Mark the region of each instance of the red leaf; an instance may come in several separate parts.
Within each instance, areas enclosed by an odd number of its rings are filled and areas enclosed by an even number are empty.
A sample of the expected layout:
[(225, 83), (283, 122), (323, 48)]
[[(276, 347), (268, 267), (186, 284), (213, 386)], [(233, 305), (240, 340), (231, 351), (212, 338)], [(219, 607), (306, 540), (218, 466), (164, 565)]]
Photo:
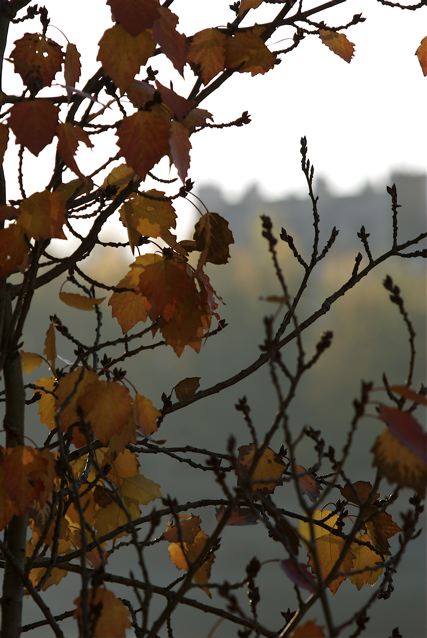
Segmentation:
[(15, 42), (15, 47), (11, 53), (11, 57), (14, 63), (15, 70), (21, 77), (25, 85), (29, 88), (32, 93), (35, 93), (44, 87), (50, 86), (57, 72), (61, 69), (63, 58), (63, 54), (60, 46), (55, 42), (44, 36), (34, 33), (26, 33), (23, 37)]
[(189, 138), (189, 130), (184, 125), (177, 121), (173, 121), (171, 125), (169, 145), (173, 162), (177, 168), (178, 174), (182, 181), (185, 182), (189, 168), (190, 162), (190, 156), (191, 144)]
[(159, 4), (158, 0), (106, 0), (110, 6), (115, 20), (121, 24), (131, 36), (136, 36), (146, 29), (150, 29), (159, 16)]
[(9, 125), (16, 137), (17, 142), (30, 150), (34, 155), (38, 155), (43, 148), (49, 144), (52, 140), (56, 131), (58, 116), (58, 107), (46, 100), (36, 99), (38, 100), (27, 100), (14, 104), (10, 112)]
[(382, 405), (379, 411), (379, 417), (388, 427), (391, 433), (409, 450), (421, 461), (427, 465), (427, 436), (422, 427), (414, 417), (410, 413), (402, 411), (396, 408)]
[(118, 145), (126, 161), (139, 175), (143, 180), (147, 174), (162, 157), (168, 153), (169, 147), (169, 136), (170, 122), (158, 111), (153, 109), (152, 111), (139, 112), (129, 117), (123, 119), (118, 129)]
[(85, 131), (80, 127), (67, 122), (59, 125), (57, 129), (58, 141), (58, 152), (65, 164), (74, 172), (79, 176), (83, 177), (81, 172), (76, 163), (74, 156), (77, 150), (79, 142), (82, 142), (89, 147), (93, 147), (93, 145)]
[(186, 62), (187, 48), (186, 36), (180, 33), (176, 29), (178, 18), (172, 11), (165, 7), (159, 7), (159, 13), (160, 17), (156, 21), (153, 26), (153, 34), (156, 41), (162, 49), (164, 54), (169, 58), (177, 70), (182, 74), (183, 68)]
[(156, 81), (156, 87), (161, 96), (163, 102), (171, 112), (174, 115), (180, 120), (184, 119), (187, 115), (195, 106), (194, 100), (189, 100), (179, 95), (172, 90), (164, 86), (158, 81)]

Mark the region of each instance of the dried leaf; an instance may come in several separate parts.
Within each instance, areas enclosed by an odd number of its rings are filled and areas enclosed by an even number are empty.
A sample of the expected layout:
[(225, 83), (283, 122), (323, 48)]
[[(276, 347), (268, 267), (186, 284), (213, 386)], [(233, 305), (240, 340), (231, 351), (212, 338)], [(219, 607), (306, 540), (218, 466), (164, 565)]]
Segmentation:
[(325, 634), (322, 627), (312, 620), (310, 620), (301, 625), (291, 634), (291, 638), (325, 638)]
[(320, 29), (319, 36), (323, 44), (327, 46), (330, 50), (350, 64), (353, 57), (355, 48), (354, 44), (348, 40), (344, 34), (335, 32), (335, 31), (327, 29)]
[[(313, 533), (314, 539), (318, 539), (325, 535), (331, 534), (325, 527), (316, 524), (317, 521), (331, 528), (335, 527), (339, 517), (335, 514), (332, 514), (332, 510), (326, 509), (319, 509), (314, 511), (311, 518), (313, 525)], [(299, 521), (299, 533), (302, 539), (311, 542), (310, 524), (304, 521)]]
[(126, 164), (121, 164), (113, 169), (105, 179), (101, 188), (105, 189), (109, 186), (113, 186), (117, 188), (117, 194), (122, 190), (136, 177), (135, 172), (131, 167)]
[(80, 55), (75, 44), (68, 42), (66, 49), (64, 61), (64, 76), (67, 89), (68, 93), (70, 88), (74, 88), (80, 77), (81, 71)]
[(153, 34), (156, 41), (159, 45), (164, 53), (171, 61), (176, 69), (182, 74), (184, 66), (186, 62), (187, 46), (186, 37), (177, 30), (178, 17), (167, 7), (161, 6), (159, 9), (159, 18), (153, 23)]
[(183, 120), (194, 107), (195, 105), (194, 100), (189, 100), (177, 94), (174, 90), (162, 85), (157, 79), (156, 83), (156, 87), (162, 99), (162, 101), (174, 116), (179, 120)]
[(136, 503), (145, 505), (156, 499), (161, 497), (160, 485), (148, 479), (141, 474), (138, 474), (127, 478), (123, 482), (120, 489), (121, 494), (126, 500), (126, 502), (131, 501), (135, 501)]
[(153, 189), (131, 197), (128, 201), (124, 203), (120, 211), (121, 217), (127, 228), (133, 229), (140, 235), (151, 237), (161, 237), (171, 228), (175, 228), (176, 224), (176, 215), (175, 210), (169, 198), (165, 197), (165, 192), (154, 189)]
[(250, 72), (252, 76), (265, 73), (274, 67), (276, 58), (275, 54), (271, 52), (265, 44), (260, 34), (259, 29), (252, 29), (227, 38), (226, 49), (225, 65), (227, 69), (234, 70), (241, 72)]
[(385, 478), (392, 483), (396, 483), (402, 487), (408, 487), (414, 489), (422, 497), (425, 492), (427, 484), (427, 466), (392, 434), (387, 427), (377, 438), (372, 449), (374, 456), (374, 464)]
[(51, 495), (55, 473), (55, 459), (52, 453), (45, 449), (38, 449), (26, 446), (19, 446), (12, 448), (5, 448), (3, 464), (6, 496), (12, 501), (16, 514), (22, 514), (27, 513), (36, 502), (41, 506), (45, 504)]
[(196, 536), (201, 531), (200, 524), (201, 520), (199, 516), (185, 513), (178, 515), (178, 521), (173, 520), (169, 522), (163, 535), (163, 538), (168, 541), (177, 543), (181, 542), (190, 544), (194, 542)]
[(139, 109), (143, 109), (147, 103), (152, 101), (154, 97), (155, 91), (154, 87), (147, 82), (134, 79), (130, 84), (126, 92), (127, 96), (135, 107)]
[(16, 137), (17, 143), (26, 147), (36, 156), (51, 142), (55, 134), (58, 120), (58, 107), (46, 100), (36, 99), (38, 100), (26, 100), (13, 105), (10, 112), (9, 125)]
[(20, 351), (20, 356), (22, 369), (25, 374), (29, 374), (39, 367), (43, 362), (43, 357), (36, 353)]
[(191, 143), (189, 139), (189, 130), (186, 126), (179, 122), (174, 120), (171, 124), (170, 133), (169, 145), (172, 159), (177, 169), (180, 178), (185, 184), (190, 164), (190, 157)]
[(49, 364), (52, 371), (55, 371), (56, 355), (56, 347), (55, 326), (51, 321), (45, 337), (44, 348), (44, 354)]
[(393, 385), (389, 387), (391, 391), (403, 397), (420, 405), (427, 406), (427, 396), (419, 393), (412, 389), (402, 385)]
[(208, 28), (197, 33), (192, 37), (188, 53), (188, 61), (199, 70), (201, 79), (206, 86), (217, 74), (224, 70), (225, 66), (225, 50), (227, 37), (217, 29), (213, 28)]
[[(168, 550), (171, 561), (178, 569), (188, 570), (192, 564), (196, 561), (204, 550), (209, 537), (206, 533), (200, 530), (196, 535), (192, 543), (170, 543)], [(196, 571), (193, 577), (194, 581), (203, 588), (204, 591), (210, 596), (208, 585), (212, 564), (216, 558), (212, 551), (207, 556), (200, 567)]]
[(128, 273), (117, 285), (118, 288), (129, 288), (129, 291), (119, 292), (114, 292), (109, 300), (109, 304), (112, 309), (112, 316), (116, 318), (123, 332), (127, 332), (140, 321), (146, 322), (148, 316), (148, 312), (150, 305), (147, 300), (137, 289), (141, 273), (143, 269), (141, 262), (142, 258), (151, 264), (154, 259), (162, 259), (158, 256), (149, 255), (145, 255), (136, 259)]
[(375, 513), (375, 509), (369, 507), (366, 515), (367, 519), (365, 525), (371, 541), (374, 546), (383, 554), (390, 554), (390, 546), (387, 540), (401, 531), (400, 526), (393, 520), (391, 515), (383, 511), (379, 511)]
[[(235, 506), (232, 510), (230, 515), (227, 520), (226, 524), (232, 526), (244, 526), (257, 524), (259, 518), (257, 514), (251, 508), (243, 506)], [(225, 508), (224, 506), (220, 506), (216, 512), (216, 518), (219, 523), (224, 516)]]
[(234, 238), (226, 220), (217, 213), (205, 213), (200, 219), (195, 226), (193, 238), (196, 243), (196, 249), (202, 252), (197, 269), (201, 269), (206, 262), (217, 264), (223, 264), (227, 263), (230, 256), (229, 248), (230, 244), (234, 243)]
[(75, 293), (69, 293), (60, 291), (59, 297), (62, 302), (71, 307), (76, 309), (88, 311), (92, 310), (106, 298), (98, 298), (88, 297)]
[(7, 147), (9, 136), (9, 128), (6, 124), (0, 123), (0, 163), (3, 163), (3, 160), (5, 152)]
[(47, 426), (51, 430), (56, 427), (55, 418), (56, 401), (53, 392), (56, 382), (55, 377), (45, 377), (38, 379), (35, 385), (43, 389), (37, 389), (36, 392), (40, 393), (41, 397), (38, 402), (38, 411), (40, 422)]
[(46, 191), (34, 193), (26, 199), (22, 200), (19, 208), (18, 225), (23, 229), (25, 233), (37, 240), (54, 238), (63, 239), (67, 239), (62, 229), (65, 222), (65, 209), (63, 197), (57, 192)]
[(153, 25), (155, 21), (159, 16), (159, 4), (158, 0), (106, 0), (110, 6), (115, 20), (121, 24), (132, 36), (136, 36), (146, 29), (150, 29)]
[(126, 387), (119, 383), (113, 382), (101, 381), (97, 379), (95, 382), (85, 385), (77, 400), (78, 406), (82, 411), (85, 419), (90, 425), (96, 437), (107, 446), (111, 437), (121, 431), (132, 418), (132, 402), (129, 392)]
[(304, 564), (295, 562), (295, 560), (289, 559), (280, 561), (280, 565), (290, 580), (300, 588), (308, 591), (313, 594), (317, 589), (316, 583), (313, 577)]
[(316, 501), (319, 497), (320, 493), (320, 486), (313, 474), (309, 473), (303, 466), (295, 465), (294, 470), (296, 474), (298, 482), (301, 492), (307, 495), (312, 501)]
[(30, 248), (24, 237), (22, 230), (18, 224), (12, 224), (5, 228), (0, 228), (0, 276), (5, 277), (12, 273), (24, 270), (26, 265), (27, 257)]
[(24, 83), (28, 88), (33, 95), (44, 87), (50, 86), (57, 72), (61, 69), (63, 58), (63, 53), (60, 46), (57, 43), (43, 35), (35, 33), (26, 33), (24, 36), (15, 42), (15, 46), (10, 56), (14, 63), (15, 70), (21, 77)]
[[(56, 407), (53, 417), (53, 421), (55, 424), (55, 416), (57, 413), (57, 418), (62, 430), (66, 431), (73, 428), (73, 440), (77, 446), (86, 444), (87, 438), (81, 433), (79, 429), (72, 426), (78, 426), (81, 421), (81, 411), (78, 405), (78, 400), (85, 392), (87, 386), (92, 385), (97, 381), (98, 377), (94, 371), (80, 368), (76, 369), (60, 378), (55, 394), (57, 398)], [(49, 423), (46, 424), (50, 427)]]
[(176, 384), (174, 388), (176, 396), (179, 401), (185, 401), (193, 397), (195, 393), (199, 387), (200, 383), (200, 377), (187, 377)]
[(372, 503), (379, 498), (379, 492), (372, 492), (372, 487), (371, 483), (364, 481), (357, 481), (351, 484), (347, 484), (340, 490), (343, 497), (347, 499), (350, 502), (359, 506), (367, 504), (368, 502)]
[(251, 9), (255, 9), (261, 5), (263, 1), (264, 0), (241, 0), (239, 8), (239, 12), (238, 15), (240, 16)]
[[(87, 594), (88, 605), (89, 625), (93, 630), (93, 638), (107, 638), (114, 635), (114, 638), (125, 638), (126, 634), (126, 630), (131, 628), (130, 616), (128, 608), (117, 598), (113, 592), (107, 590), (102, 587), (98, 587), (95, 589), (88, 589)], [(76, 610), (74, 614), (82, 628), (80, 633), (83, 635), (85, 628), (82, 624), (81, 598), (79, 597), (73, 602), (76, 606)]]
[(264, 449), (253, 467), (255, 456), (257, 450), (254, 444), (239, 446), (239, 452), (237, 470), (240, 484), (244, 485), (248, 484), (249, 488), (253, 494), (262, 494), (273, 493), (276, 488), (282, 481), (282, 475), (286, 468), (285, 464), (277, 454), (272, 449), (268, 447)]
[(421, 41), (419, 46), (416, 51), (416, 55), (420, 64), (423, 74), (425, 77), (427, 74), (427, 36), (421, 40)]
[(137, 393), (134, 400), (134, 418), (136, 426), (145, 436), (149, 436), (157, 431), (157, 420), (161, 415), (161, 411), (155, 407), (151, 400)]
[(60, 124), (57, 129), (58, 143), (58, 152), (65, 164), (75, 173), (82, 178), (84, 177), (78, 167), (74, 157), (78, 147), (79, 141), (91, 148), (93, 145), (87, 133), (80, 127), (67, 122), (66, 123)]

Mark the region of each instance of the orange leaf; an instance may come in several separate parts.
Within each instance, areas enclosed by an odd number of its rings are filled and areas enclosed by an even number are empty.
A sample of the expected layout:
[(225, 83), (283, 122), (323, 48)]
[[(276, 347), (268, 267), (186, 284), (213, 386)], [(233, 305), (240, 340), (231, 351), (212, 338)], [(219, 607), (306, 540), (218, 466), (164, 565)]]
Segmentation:
[(200, 377), (190, 377), (182, 380), (174, 387), (175, 393), (178, 401), (184, 401), (191, 398), (195, 393), (199, 387), (200, 383)]
[(178, 17), (168, 8), (161, 6), (159, 8), (159, 18), (153, 23), (153, 34), (156, 41), (159, 45), (164, 53), (171, 61), (177, 70), (182, 74), (184, 66), (186, 62), (187, 44), (185, 35), (178, 32), (176, 28), (178, 21)]
[(82, 142), (89, 147), (94, 147), (87, 133), (80, 127), (67, 122), (58, 125), (57, 131), (58, 141), (58, 152), (65, 164), (74, 172), (79, 176), (83, 178), (83, 176), (76, 163), (74, 156), (77, 150), (79, 142)]
[[(352, 568), (354, 570), (367, 570), (363, 572), (349, 576), (349, 579), (353, 585), (355, 585), (359, 591), (364, 585), (373, 585), (378, 579), (381, 574), (385, 569), (381, 567), (376, 570), (372, 570), (375, 565), (383, 562), (380, 554), (373, 551), (368, 547), (360, 545), (357, 543), (352, 543), (351, 550), (354, 555), (354, 562)], [(369, 534), (363, 534), (359, 536), (358, 540), (367, 542), (371, 541)]]
[(144, 111), (138, 112), (131, 116), (123, 119), (118, 129), (118, 145), (123, 156), (126, 161), (138, 174), (143, 180), (147, 174), (161, 158), (167, 154), (169, 149), (169, 136), (170, 122), (157, 110), (153, 109), (152, 111)]
[(180, 179), (185, 183), (190, 164), (190, 156), (191, 144), (189, 138), (189, 132), (188, 128), (179, 122), (174, 120), (171, 125), (169, 143), (172, 159), (177, 169)]
[(0, 276), (4, 277), (10, 274), (24, 269), (26, 264), (26, 258), (30, 248), (25, 240), (23, 233), (19, 225), (13, 224), (6, 228), (0, 229)]
[(196, 243), (196, 249), (202, 252), (197, 269), (201, 269), (206, 262), (217, 264), (223, 264), (227, 263), (230, 256), (229, 248), (230, 244), (234, 243), (234, 238), (226, 220), (217, 213), (206, 213), (200, 218), (195, 227), (193, 238)]
[(65, 82), (67, 86), (67, 90), (74, 87), (80, 77), (81, 70), (80, 55), (75, 44), (68, 42), (66, 49), (64, 61), (64, 74)]
[(67, 305), (76, 309), (88, 311), (92, 310), (106, 298), (99, 298), (87, 297), (79, 294), (73, 293), (68, 293), (60, 291), (59, 296), (60, 300)]
[(56, 353), (55, 325), (51, 322), (47, 331), (44, 344), (44, 354), (52, 370), (55, 371)]
[(319, 36), (323, 44), (327, 46), (330, 50), (350, 64), (353, 57), (355, 48), (354, 44), (348, 40), (344, 34), (335, 32), (335, 31), (327, 29), (320, 29)]
[(51, 495), (55, 473), (55, 459), (51, 452), (47, 450), (23, 446), (18, 446), (14, 448), (6, 448), (4, 460), (4, 475), (6, 494), (12, 500), (17, 513), (22, 514), (28, 511), (36, 503), (41, 506), (45, 504)]
[(151, 400), (137, 393), (134, 400), (134, 417), (137, 428), (147, 437), (157, 431), (157, 419), (162, 413), (154, 406)]
[(190, 544), (194, 542), (196, 536), (201, 531), (200, 524), (201, 520), (200, 517), (192, 514), (180, 514), (177, 521), (173, 520), (168, 524), (164, 533), (163, 534), (163, 538), (168, 541), (176, 543), (181, 542)]
[(291, 638), (326, 638), (322, 627), (312, 620), (309, 620), (299, 627), (291, 634)]
[(253, 466), (257, 450), (254, 444), (239, 446), (239, 451), (237, 471), (238, 472), (239, 482), (245, 486), (248, 482), (250, 489), (253, 494), (260, 494), (273, 493), (277, 486), (281, 483), (282, 475), (286, 468), (285, 464), (277, 454), (269, 447), (265, 448)]
[[(97, 381), (98, 377), (94, 371), (80, 368), (78, 368), (61, 377), (55, 392), (57, 399), (56, 409), (53, 416), (57, 413), (58, 420), (63, 431), (66, 431), (81, 422), (80, 410), (78, 406), (78, 400), (85, 392), (87, 386), (92, 384)], [(85, 437), (73, 428), (73, 440), (77, 443), (83, 445), (87, 442)], [(47, 410), (45, 415), (49, 420), (49, 413)], [(44, 406), (49, 408), (46, 401)], [(49, 421), (47, 424), (50, 427)]]
[(188, 61), (199, 69), (201, 78), (205, 85), (209, 83), (214, 77), (224, 69), (225, 65), (225, 50), (227, 37), (217, 29), (213, 28), (208, 28), (197, 33), (192, 37), (188, 53)]
[(58, 107), (46, 100), (36, 99), (38, 100), (26, 100), (13, 105), (10, 112), (9, 125), (16, 137), (17, 143), (22, 145), (29, 149), (33, 154), (37, 156), (43, 148), (49, 144), (52, 140), (56, 131), (58, 116)]
[(238, 33), (234, 36), (227, 38), (226, 49), (226, 59), (225, 64), (228, 69), (243, 72), (250, 72), (252, 76), (265, 73), (273, 68), (275, 63), (276, 57), (268, 48), (261, 37), (257, 28), (253, 30)]
[(240, 16), (247, 11), (251, 9), (255, 9), (261, 5), (263, 1), (264, 0), (241, 0), (239, 8), (239, 12), (238, 15)]
[(136, 260), (132, 265), (131, 269), (125, 277), (118, 283), (117, 288), (129, 288), (129, 291), (118, 292), (114, 292), (109, 300), (109, 304), (112, 309), (112, 316), (116, 318), (123, 332), (128, 332), (134, 325), (140, 321), (146, 322), (148, 315), (148, 310), (150, 305), (144, 296), (138, 292), (137, 287), (141, 273), (145, 264), (153, 263), (157, 259), (162, 259), (156, 255), (143, 255)]
[(422, 497), (425, 491), (427, 484), (427, 466), (392, 434), (387, 427), (377, 438), (372, 449), (374, 456), (374, 464), (385, 478), (392, 483), (396, 483), (402, 487), (408, 487), (414, 489)]
[(0, 163), (2, 163), (7, 146), (9, 137), (9, 127), (1, 122), (0, 127)]
[[(89, 625), (93, 631), (93, 638), (108, 638), (112, 636), (115, 638), (125, 638), (127, 629), (131, 627), (129, 615), (129, 611), (125, 605), (116, 597), (114, 593), (98, 586), (96, 589), (89, 589), (87, 592), (88, 608), (88, 621)], [(80, 596), (74, 602), (76, 606), (75, 616), (81, 626), (82, 619), (81, 602)], [(81, 633), (84, 633), (85, 628), (81, 628)]]
[[(206, 533), (201, 530), (196, 535), (192, 543), (170, 543), (168, 550), (171, 561), (178, 569), (187, 570), (190, 568), (191, 564), (195, 562), (203, 551), (209, 538)], [(194, 581), (203, 588), (206, 593), (210, 596), (207, 585), (209, 580), (211, 568), (215, 558), (214, 553), (209, 553), (201, 565), (196, 571), (193, 577)]]
[[(346, 540), (331, 534), (326, 534), (316, 540), (316, 551), (318, 556), (320, 572), (319, 576), (323, 581), (327, 579), (339, 558)], [(352, 551), (348, 550), (345, 554), (339, 566), (338, 571), (343, 572), (350, 571), (353, 567), (355, 557)], [(346, 575), (333, 578), (328, 587), (334, 595), (342, 583), (346, 579)], [(316, 572), (314, 557), (310, 555), (308, 563), (314, 573)]]
[[(336, 514), (332, 514), (331, 510), (324, 508), (326, 509), (319, 509), (314, 511), (311, 517), (313, 528), (313, 535), (315, 540), (325, 535), (329, 535), (331, 533), (322, 526), (316, 524), (316, 521), (323, 523), (330, 528), (334, 528), (338, 520), (338, 516)], [(310, 524), (304, 521), (300, 521), (299, 526), (299, 533), (301, 538), (309, 542), (311, 541)]]
[(406, 386), (398, 385), (393, 385), (389, 387), (393, 392), (409, 400), (421, 405), (427, 406), (427, 396), (421, 394), (411, 389)]
[(155, 47), (152, 35), (149, 31), (145, 31), (133, 37), (122, 25), (118, 24), (105, 31), (99, 43), (99, 50), (97, 58), (102, 64), (105, 71), (119, 88), (124, 93), (138, 72), (141, 66), (145, 64), (150, 56), (154, 53)]
[(62, 196), (57, 192), (44, 191), (33, 194), (21, 202), (19, 210), (18, 224), (27, 234), (35, 239), (48, 239), (52, 238), (67, 239), (62, 229), (65, 222), (65, 208)]
[(37, 380), (36, 385), (44, 389), (35, 391), (40, 393), (41, 397), (38, 402), (38, 411), (40, 422), (47, 426), (51, 430), (56, 427), (55, 418), (56, 402), (53, 393), (56, 381), (54, 377), (44, 377)]
[(43, 361), (43, 357), (36, 353), (20, 351), (20, 355), (22, 370), (24, 373), (29, 374), (31, 373), (41, 365)]
[(132, 417), (132, 404), (129, 392), (122, 384), (115, 382), (110, 382), (97, 380), (85, 386), (78, 399), (78, 406), (83, 412), (84, 418), (90, 425), (96, 437), (103, 443), (107, 445), (111, 437), (121, 431)]
[(420, 44), (416, 51), (416, 55), (418, 59), (424, 76), (426, 76), (427, 74), (427, 36), (422, 39)]
[(63, 54), (61, 48), (57, 43), (43, 35), (35, 33), (26, 33), (24, 36), (15, 42), (15, 47), (10, 56), (14, 63), (15, 70), (21, 77), (24, 83), (29, 89), (32, 94), (34, 94), (44, 87), (50, 86), (57, 72), (61, 69), (63, 58)]
[(152, 27), (155, 21), (159, 16), (159, 4), (158, 0), (106, 0), (110, 6), (115, 20), (121, 24), (132, 36), (136, 36), (143, 31)]
[(122, 220), (128, 228), (134, 229), (141, 235), (151, 237), (161, 237), (171, 228), (175, 228), (176, 222), (176, 215), (175, 210), (169, 198), (165, 197), (165, 192), (154, 189), (153, 189), (131, 197), (122, 207), (120, 212)]

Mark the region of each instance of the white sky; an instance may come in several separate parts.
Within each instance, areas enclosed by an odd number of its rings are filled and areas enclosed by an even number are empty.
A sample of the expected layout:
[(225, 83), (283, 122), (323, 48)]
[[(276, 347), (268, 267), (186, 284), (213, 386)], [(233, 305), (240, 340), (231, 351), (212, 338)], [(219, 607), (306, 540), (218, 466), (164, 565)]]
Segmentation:
[[(326, 176), (335, 191), (342, 192), (356, 189), (368, 181), (385, 183), (391, 169), (426, 171), (427, 128), (425, 124), (427, 103), (427, 84), (414, 53), (423, 37), (427, 35), (427, 7), (415, 12), (387, 9), (370, 0), (352, 0), (343, 8), (337, 8), (317, 18), (329, 16), (330, 24), (346, 23), (354, 13), (363, 13), (368, 21), (347, 31), (347, 37), (356, 44), (356, 56), (349, 65), (332, 53), (315, 37), (306, 40), (277, 67), (263, 76), (252, 77), (248, 74), (237, 74), (201, 105), (213, 113), (217, 122), (231, 120), (247, 109), (252, 117), (252, 123), (244, 128), (203, 132), (193, 136), (192, 163), (189, 176), (198, 184), (218, 183), (231, 198), (238, 196), (251, 184), (257, 183), (266, 196), (273, 197), (304, 189), (300, 171), (299, 142), (301, 135), (308, 136), (310, 155), (319, 175)], [(109, 8), (103, 0), (47, 0), (45, 4), (51, 17), (51, 24), (61, 28), (83, 55), (84, 74), (79, 87), (96, 68), (97, 44), (104, 30), (111, 25)], [(175, 0), (171, 8), (181, 17), (179, 28), (188, 35), (208, 26), (217, 26), (233, 18), (228, 7), (232, 0)], [(191, 70), (186, 71), (186, 86), (170, 65), (166, 65), (158, 76), (164, 85), (173, 79), (175, 89), (186, 95), (194, 80)], [(38, 20), (26, 23), (15, 32), (14, 39), (25, 31), (36, 31), (39, 27)], [(48, 35), (63, 45), (66, 41), (56, 30), (49, 28)], [(260, 21), (277, 10), (277, 5), (269, 5), (264, 13), (258, 12)], [(44, 150), (36, 162), (44, 161)], [(286, 47), (285, 41), (272, 48)], [(41, 185), (34, 183), (34, 190), (41, 190)], [(317, 4), (310, 0), (306, 6)]]

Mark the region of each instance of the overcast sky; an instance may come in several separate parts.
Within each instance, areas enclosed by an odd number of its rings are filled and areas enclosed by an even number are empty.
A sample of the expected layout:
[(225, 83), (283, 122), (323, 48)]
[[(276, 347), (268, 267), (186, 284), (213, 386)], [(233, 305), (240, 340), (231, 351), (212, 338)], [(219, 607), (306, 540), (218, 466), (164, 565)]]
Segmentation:
[[(247, 127), (223, 131), (207, 131), (194, 136), (190, 177), (199, 185), (209, 182), (219, 184), (232, 198), (256, 182), (264, 194), (271, 197), (303, 190), (298, 150), (301, 135), (308, 136), (310, 153), (318, 174), (327, 177), (336, 192), (349, 192), (368, 182), (385, 182), (392, 169), (425, 171), (427, 142), (426, 124), (427, 82), (414, 54), (422, 38), (427, 35), (427, 8), (414, 12), (387, 9), (370, 0), (352, 0), (347, 6), (327, 12), (331, 24), (340, 24), (349, 20), (354, 13), (363, 12), (368, 21), (347, 31), (348, 38), (356, 44), (356, 55), (349, 65), (326, 48), (317, 37), (307, 39), (276, 68), (263, 76), (252, 77), (248, 74), (237, 74), (201, 105), (214, 113), (216, 121), (228, 121), (248, 109), (253, 122)], [(96, 67), (97, 44), (104, 30), (111, 24), (109, 8), (103, 0), (75, 0), (71, 2), (46, 0), (52, 24), (62, 29), (70, 40), (76, 43), (87, 65), (81, 84)], [(180, 29), (188, 35), (204, 27), (222, 25), (233, 16), (228, 8), (231, 0), (175, 0), (171, 8), (181, 17)], [(166, 85), (172, 78), (176, 89), (185, 95), (195, 78), (188, 69), (185, 84), (168, 65), (165, 75), (160, 74), (159, 79)], [(66, 41), (55, 29), (49, 28), (48, 35), (63, 45)], [(259, 21), (278, 9), (271, 4), (264, 14), (259, 12)], [(21, 30), (33, 30), (27, 21)], [(278, 43), (271, 48), (282, 48), (287, 43)]]

